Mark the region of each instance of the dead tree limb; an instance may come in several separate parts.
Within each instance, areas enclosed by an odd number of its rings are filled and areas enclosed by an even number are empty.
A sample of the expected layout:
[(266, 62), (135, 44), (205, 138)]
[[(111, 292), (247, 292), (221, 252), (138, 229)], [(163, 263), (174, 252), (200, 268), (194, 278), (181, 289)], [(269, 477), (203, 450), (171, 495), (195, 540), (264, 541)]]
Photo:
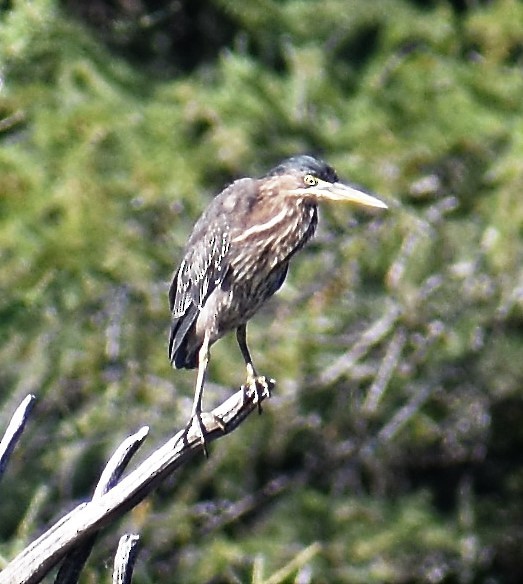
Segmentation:
[(0, 477), (2, 476), (8, 461), (24, 428), (31, 411), (34, 405), (36, 399), (34, 395), (29, 394), (21, 403), (15, 411), (0, 443)]
[(120, 538), (114, 564), (113, 577), (113, 584), (131, 584), (132, 574), (138, 551), (139, 536), (135, 534), (125, 534)]
[[(132, 457), (143, 443), (148, 433), (149, 429), (146, 425), (133, 435), (124, 440), (111, 457), (108, 463), (101, 474), (100, 479), (95, 489), (92, 500), (95, 500), (101, 497), (117, 484), (124, 471)], [(55, 584), (76, 584), (83, 568), (97, 540), (98, 532), (95, 532), (70, 550), (65, 557), (55, 580)]]
[[(121, 517), (140, 502), (177, 468), (198, 453), (203, 453), (198, 426), (194, 423), (188, 428), (180, 431), (155, 451), (136, 469), (124, 478), (106, 493), (86, 503), (81, 504), (60, 520), (10, 562), (0, 574), (0, 584), (34, 584), (40, 581), (71, 549), (103, 528)], [(251, 412), (258, 408), (258, 402), (269, 396), (274, 383), (271, 379), (267, 391), (258, 394), (253, 388), (243, 387), (236, 393), (210, 413), (202, 413), (202, 422), (205, 428), (206, 439), (209, 443), (231, 432), (243, 422)]]

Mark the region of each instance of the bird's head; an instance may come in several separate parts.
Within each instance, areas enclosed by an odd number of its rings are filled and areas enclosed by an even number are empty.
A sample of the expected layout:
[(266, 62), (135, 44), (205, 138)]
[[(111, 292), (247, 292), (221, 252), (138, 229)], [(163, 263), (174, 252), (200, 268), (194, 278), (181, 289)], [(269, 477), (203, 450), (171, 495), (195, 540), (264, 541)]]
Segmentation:
[(315, 202), (328, 201), (339, 201), (353, 203), (364, 206), (387, 209), (387, 205), (377, 198), (345, 183), (340, 182), (334, 169), (324, 162), (311, 156), (303, 155), (286, 159), (266, 175), (274, 180), (280, 180), (285, 186), (285, 195), (294, 196), (304, 199), (309, 199)]

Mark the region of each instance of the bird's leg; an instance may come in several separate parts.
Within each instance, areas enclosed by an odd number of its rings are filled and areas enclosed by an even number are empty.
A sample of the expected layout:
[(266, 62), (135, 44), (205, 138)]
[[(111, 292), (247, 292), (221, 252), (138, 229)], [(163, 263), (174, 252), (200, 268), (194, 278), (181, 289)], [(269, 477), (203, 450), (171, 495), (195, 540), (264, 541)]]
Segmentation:
[(209, 335), (206, 333), (198, 355), (198, 369), (196, 385), (192, 411), (192, 416), (202, 413), (202, 404), (203, 392), (206, 376), (207, 367), (209, 359)]
[(246, 324), (239, 325), (236, 330), (237, 341), (246, 365), (247, 375), (246, 385), (253, 389), (257, 399), (258, 410), (261, 415), (262, 411), (259, 390), (262, 386), (264, 392), (270, 392), (270, 386), (264, 376), (258, 376), (253, 364), (249, 349), (248, 350), (246, 335)]
[(253, 364), (249, 349), (248, 349), (246, 337), (246, 324), (242, 324), (237, 328), (236, 332), (237, 336), (237, 340), (246, 365), (247, 373), (247, 384), (252, 384), (258, 376)]
[(205, 456), (208, 456), (205, 439), (205, 428), (203, 425), (201, 416), (202, 412), (202, 403), (203, 393), (209, 357), (209, 335), (206, 331), (203, 342), (198, 354), (198, 370), (191, 419), (189, 427), (195, 419), (198, 426), (200, 436)]

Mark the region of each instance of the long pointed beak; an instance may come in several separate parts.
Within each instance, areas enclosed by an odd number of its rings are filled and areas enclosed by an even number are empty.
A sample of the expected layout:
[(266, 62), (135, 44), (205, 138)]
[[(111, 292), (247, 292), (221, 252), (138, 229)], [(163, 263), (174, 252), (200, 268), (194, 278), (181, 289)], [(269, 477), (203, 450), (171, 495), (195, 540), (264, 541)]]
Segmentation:
[(346, 184), (339, 182), (332, 183), (322, 180), (318, 180), (317, 184), (309, 187), (303, 187), (292, 190), (289, 194), (301, 197), (310, 197), (315, 199), (320, 202), (323, 200), (330, 201), (337, 201), (353, 203), (363, 206), (385, 209), (389, 208), (384, 202), (375, 197)]
[(384, 202), (377, 198), (355, 188), (340, 182), (330, 183), (321, 180), (318, 185), (310, 189), (316, 196), (320, 200), (341, 201), (358, 204), (363, 206), (387, 209), (388, 207)]

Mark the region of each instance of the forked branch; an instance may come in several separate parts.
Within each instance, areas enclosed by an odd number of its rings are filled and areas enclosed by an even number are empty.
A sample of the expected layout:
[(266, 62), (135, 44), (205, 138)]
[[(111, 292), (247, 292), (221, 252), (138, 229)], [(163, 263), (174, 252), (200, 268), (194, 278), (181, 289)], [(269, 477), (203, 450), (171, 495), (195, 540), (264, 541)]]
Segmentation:
[[(38, 582), (71, 550), (81, 546), (104, 527), (117, 520), (140, 502), (176, 469), (198, 453), (203, 453), (198, 426), (193, 423), (189, 428), (180, 431), (150, 455), (141, 465), (104, 493), (99, 493), (91, 501), (81, 504), (60, 520), (10, 562), (0, 574), (0, 584), (33, 584)], [(202, 423), (205, 428), (207, 444), (231, 432), (243, 422), (258, 406), (258, 402), (268, 397), (275, 383), (270, 380), (268, 389), (265, 393), (257, 395), (253, 388), (243, 387), (236, 393), (210, 413), (202, 413)], [(125, 464), (129, 461), (124, 459)]]

